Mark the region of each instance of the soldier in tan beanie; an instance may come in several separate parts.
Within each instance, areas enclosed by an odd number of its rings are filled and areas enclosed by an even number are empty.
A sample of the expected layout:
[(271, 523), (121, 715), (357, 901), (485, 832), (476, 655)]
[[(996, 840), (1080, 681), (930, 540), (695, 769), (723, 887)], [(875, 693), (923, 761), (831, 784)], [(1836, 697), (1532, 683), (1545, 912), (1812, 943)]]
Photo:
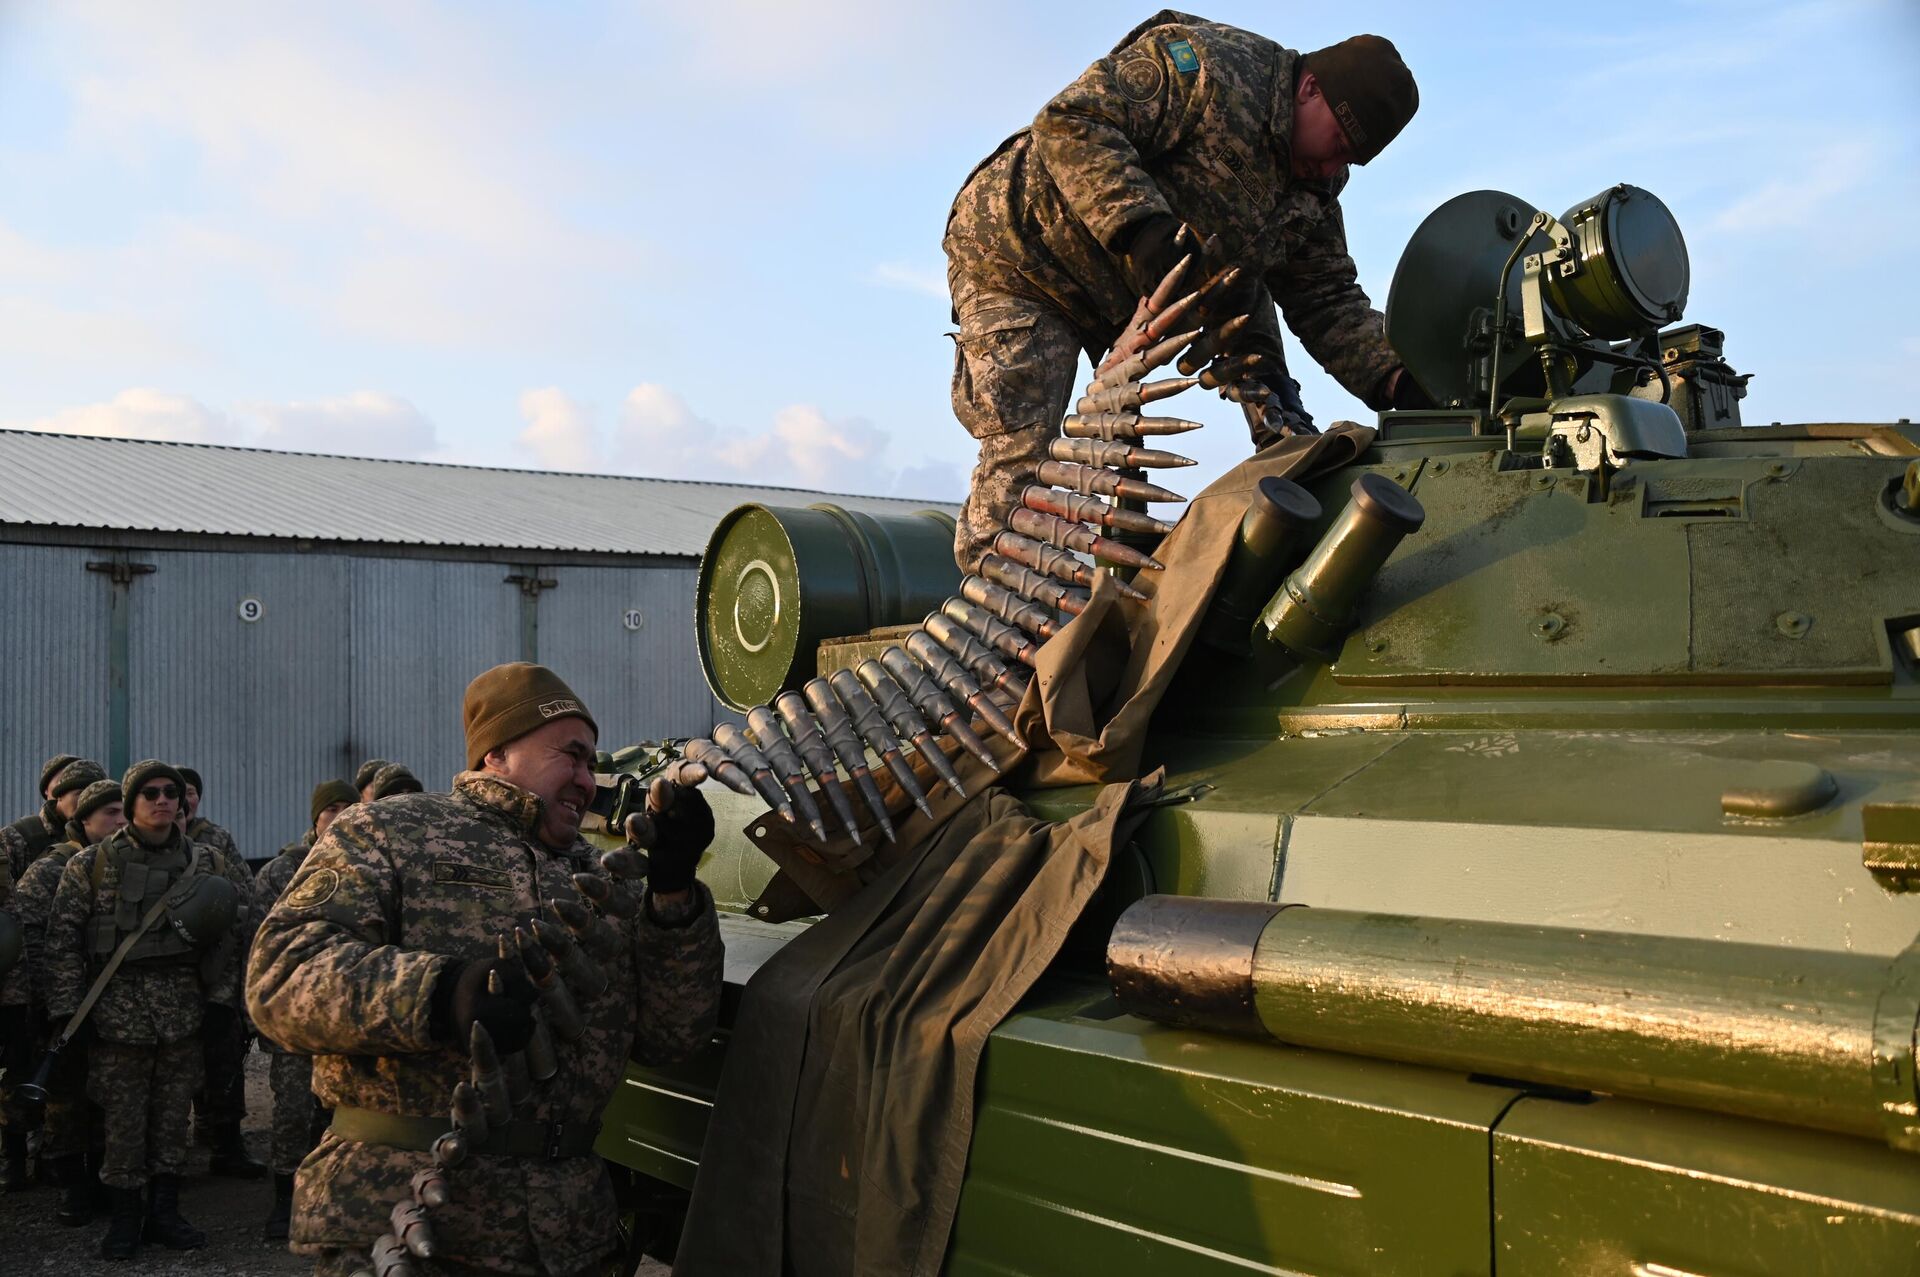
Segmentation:
[[(574, 876), (605, 874), (578, 829), (592, 795), (597, 726), (584, 704), (551, 669), (518, 662), (488, 670), (469, 685), (463, 706), (469, 767), (445, 794), (401, 793), (346, 809), (313, 847), (259, 930), (248, 980), (248, 1003), (262, 1032), (287, 1049), (313, 1055), (313, 1092), (334, 1114), (328, 1132), (298, 1168), (294, 1191), (290, 1248), (317, 1256), (316, 1273), (345, 1275), (367, 1265), (366, 1247), (389, 1228), (388, 1209), (408, 1194), (411, 1176), (433, 1165), (432, 1142), (447, 1130), (448, 1095), (468, 1073), (467, 1043), (479, 1024), (504, 1054), (523, 1049), (533, 1033), (534, 994), (520, 965), (497, 957), (498, 937), (534, 915), (550, 926), (558, 912), (590, 908)], [(436, 1274), (583, 1274), (601, 1271), (615, 1248), (615, 1206), (604, 1168), (592, 1152), (600, 1117), (630, 1057), (656, 1063), (685, 1058), (711, 1039), (721, 991), (721, 944), (711, 898), (692, 870), (712, 834), (712, 816), (696, 790), (671, 788), (657, 823), (648, 888), (634, 916), (573, 914), (614, 944), (604, 991), (575, 990), (585, 1032), (574, 1042), (555, 1042), (558, 1070), (477, 1145), (459, 1170), (459, 1192), (433, 1212)]]

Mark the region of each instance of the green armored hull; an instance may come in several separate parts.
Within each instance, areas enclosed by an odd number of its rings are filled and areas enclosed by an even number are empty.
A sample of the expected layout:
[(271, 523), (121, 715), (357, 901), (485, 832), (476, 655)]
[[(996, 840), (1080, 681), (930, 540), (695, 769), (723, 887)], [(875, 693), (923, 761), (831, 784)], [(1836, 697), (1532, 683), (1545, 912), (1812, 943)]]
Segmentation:
[[(1537, 233), (1486, 191), (1418, 235), (1397, 281), (1389, 329), (1442, 410), (1387, 415), (1363, 457), (1306, 485), (1323, 507), (1306, 544), (1337, 523), (1357, 476), (1377, 473), (1408, 491), (1426, 515), (1377, 573), (1330, 660), (1304, 659), (1253, 624), (1245, 656), (1197, 644), (1155, 717), (1144, 764), (1167, 769), (1164, 800), (1135, 837), (1059, 961), (988, 1043), (949, 1272), (1867, 1274), (1920, 1271), (1920, 1128), (1914, 1038), (1920, 998), (1920, 654), (1920, 428), (1870, 425), (1737, 426), (1738, 386), (1710, 330), (1664, 328), (1623, 349), (1569, 284), (1548, 279), (1611, 214), (1585, 205)], [(641, 1177), (662, 1210), (691, 1185), (726, 1039), (674, 1072), (633, 1072), (610, 1110), (600, 1152)], [(805, 923), (756, 920), (774, 866), (744, 837), (722, 839), (700, 871), (725, 909), (730, 993)], [(1401, 283), (1433, 274), (1435, 242), (1501, 306), (1409, 302)], [(1090, 804), (1092, 788), (1025, 793), (1038, 814), (1062, 818)], [(762, 819), (761, 804), (715, 789), (723, 831)], [(1636, 278), (1655, 327), (1679, 318), (1645, 295), (1675, 280), (1648, 267)], [(850, 640), (819, 648), (822, 670), (872, 655)], [(1587, 291), (1631, 311), (1632, 291), (1588, 280)], [(1679, 433), (1637, 413), (1666, 400)]]

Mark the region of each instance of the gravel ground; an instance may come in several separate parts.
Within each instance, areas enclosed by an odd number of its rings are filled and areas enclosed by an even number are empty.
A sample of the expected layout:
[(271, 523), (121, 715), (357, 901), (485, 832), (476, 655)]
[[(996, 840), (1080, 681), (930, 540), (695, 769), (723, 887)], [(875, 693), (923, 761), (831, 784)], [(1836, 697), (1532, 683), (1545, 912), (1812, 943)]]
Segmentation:
[[(88, 1227), (64, 1228), (52, 1218), (58, 1191), (48, 1186), (0, 1197), (0, 1268), (10, 1277), (95, 1277), (103, 1272), (159, 1277), (277, 1277), (311, 1273), (311, 1260), (290, 1254), (281, 1243), (265, 1243), (259, 1236), (272, 1198), (271, 1180), (212, 1179), (205, 1172), (206, 1152), (195, 1149), (182, 1185), (181, 1214), (209, 1235), (206, 1249), (180, 1253), (144, 1245), (133, 1263), (109, 1265), (99, 1258), (97, 1247), (105, 1226), (104, 1216)], [(248, 1119), (244, 1130), (251, 1155), (264, 1161), (267, 1155), (270, 1106), (266, 1057), (255, 1051), (247, 1063)], [(667, 1266), (646, 1262), (634, 1277), (667, 1277)]]

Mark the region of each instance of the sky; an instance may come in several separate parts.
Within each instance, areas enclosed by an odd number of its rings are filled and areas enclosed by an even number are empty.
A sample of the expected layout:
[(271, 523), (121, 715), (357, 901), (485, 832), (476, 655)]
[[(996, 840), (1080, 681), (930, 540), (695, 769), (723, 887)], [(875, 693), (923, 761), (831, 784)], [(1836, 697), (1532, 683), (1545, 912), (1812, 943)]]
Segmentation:
[[(1151, 11), (1095, 3), (604, 3), (113, 3), (0, 1), (0, 426), (481, 464), (741, 481), (948, 500), (962, 495), (974, 448), (948, 407), (953, 348), (940, 237), (950, 201), (970, 168)], [(1654, 190), (1679, 217), (1693, 258), (1689, 318), (1726, 330), (1728, 360), (1753, 376), (1745, 420), (1884, 420), (1920, 415), (1915, 209), (1920, 203), (1920, 4), (1905, 0), (1792, 4), (1672, 0), (1582, 12), (1532, 5), (1214, 3), (1204, 11), (1305, 51), (1365, 30), (1392, 38), (1419, 80), (1422, 107), (1398, 142), (1352, 177), (1342, 202), (1362, 285), (1383, 309), (1400, 250), (1425, 215), (1457, 192), (1494, 187), (1557, 213), (1619, 181)], [(1211, 427), (1181, 440), (1202, 463), (1191, 490), (1246, 451), (1237, 410), (1194, 392), (1175, 402)], [(1291, 365), (1320, 421), (1372, 416), (1293, 347)]]

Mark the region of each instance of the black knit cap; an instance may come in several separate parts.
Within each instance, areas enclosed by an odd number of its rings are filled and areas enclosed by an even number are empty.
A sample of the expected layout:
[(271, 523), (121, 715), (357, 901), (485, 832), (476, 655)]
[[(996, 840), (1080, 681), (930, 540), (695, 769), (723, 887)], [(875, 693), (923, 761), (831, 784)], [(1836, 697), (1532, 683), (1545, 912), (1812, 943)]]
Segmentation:
[(81, 793), (73, 815), (74, 821), (82, 821), (108, 804), (123, 801), (123, 790), (120, 783), (103, 778), (88, 785)]
[(133, 764), (124, 775), (121, 781), (129, 816), (142, 786), (156, 780), (170, 780), (184, 792), (185, 781), (179, 770), (173, 764), (157, 759), (147, 759)]
[(44, 795), (49, 785), (61, 770), (69, 764), (78, 760), (79, 756), (68, 754), (58, 754), (51, 757), (44, 763), (40, 773), (37, 791)]
[(191, 786), (197, 793), (204, 797), (206, 791), (200, 774), (196, 769), (185, 766), (179, 766), (178, 770), (184, 783)]
[(1395, 138), (1418, 110), (1418, 90), (1413, 78), (1391, 41), (1377, 35), (1359, 35), (1308, 54), (1302, 62), (1302, 73), (1314, 75), (1327, 102), (1352, 147), (1356, 163), (1365, 165)]
[(55, 799), (71, 791), (82, 789), (96, 782), (108, 779), (103, 767), (92, 760), (81, 758), (73, 761), (59, 771), (53, 779), (49, 795)]
[(372, 781), (377, 772), (388, 765), (388, 760), (376, 758), (370, 758), (362, 763), (354, 774), (353, 783), (357, 790), (364, 790)]
[(351, 805), (360, 802), (360, 793), (358, 789), (337, 778), (320, 782), (312, 792), (310, 806), (310, 826), (317, 824), (319, 816), (325, 809), (338, 803)]

